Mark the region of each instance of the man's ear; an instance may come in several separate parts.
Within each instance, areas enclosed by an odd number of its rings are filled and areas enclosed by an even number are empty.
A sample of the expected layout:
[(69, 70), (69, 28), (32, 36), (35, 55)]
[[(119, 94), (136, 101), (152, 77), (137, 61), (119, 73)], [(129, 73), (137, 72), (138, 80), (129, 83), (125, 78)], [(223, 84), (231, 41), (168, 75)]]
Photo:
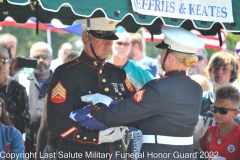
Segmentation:
[(82, 37), (82, 41), (84, 45), (87, 45), (89, 40), (88, 41), (88, 37), (84, 35)]
[(167, 58), (169, 62), (171, 62), (175, 56), (170, 52), (169, 53)]

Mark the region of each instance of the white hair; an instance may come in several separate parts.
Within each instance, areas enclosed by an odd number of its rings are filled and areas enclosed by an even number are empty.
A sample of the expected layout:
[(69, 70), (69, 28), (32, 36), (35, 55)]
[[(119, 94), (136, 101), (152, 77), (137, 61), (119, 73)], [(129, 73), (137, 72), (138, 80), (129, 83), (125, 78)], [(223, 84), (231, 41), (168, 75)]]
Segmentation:
[(36, 49), (42, 48), (43, 49), (47, 49), (49, 54), (52, 55), (52, 49), (50, 45), (44, 42), (38, 42), (34, 44), (33, 44), (30, 50), (30, 55), (32, 55)]

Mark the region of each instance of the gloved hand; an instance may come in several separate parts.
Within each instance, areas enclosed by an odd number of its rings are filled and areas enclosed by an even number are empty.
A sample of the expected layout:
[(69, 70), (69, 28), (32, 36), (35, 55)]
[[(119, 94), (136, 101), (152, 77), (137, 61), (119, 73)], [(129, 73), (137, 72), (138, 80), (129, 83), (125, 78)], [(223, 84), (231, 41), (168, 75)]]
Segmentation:
[(105, 143), (110, 143), (118, 140), (122, 138), (125, 134), (126, 128), (128, 127), (111, 127), (113, 128), (104, 129), (106, 130), (101, 130), (99, 133), (99, 139), (98, 144)]
[(92, 103), (94, 105), (98, 103), (102, 103), (108, 106), (109, 106), (112, 100), (111, 98), (105, 95), (103, 95), (99, 93), (95, 93), (95, 94), (86, 95), (81, 97), (81, 100), (88, 103)]

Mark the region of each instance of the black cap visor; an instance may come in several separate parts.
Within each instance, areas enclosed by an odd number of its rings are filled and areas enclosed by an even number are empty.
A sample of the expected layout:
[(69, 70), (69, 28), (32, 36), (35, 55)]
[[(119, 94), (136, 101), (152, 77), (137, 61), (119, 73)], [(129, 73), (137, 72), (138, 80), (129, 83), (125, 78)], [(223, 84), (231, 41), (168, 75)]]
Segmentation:
[(198, 59), (198, 61), (200, 61), (204, 59), (204, 57), (200, 55), (197, 55)]
[(88, 32), (93, 36), (96, 38), (107, 40), (115, 40), (120, 39), (115, 35), (115, 31), (108, 31), (94, 30), (89, 30)]
[(171, 46), (165, 43), (164, 42), (163, 40), (162, 42), (158, 44), (154, 47), (159, 48), (165, 49), (163, 48), (169, 48), (170, 50)]

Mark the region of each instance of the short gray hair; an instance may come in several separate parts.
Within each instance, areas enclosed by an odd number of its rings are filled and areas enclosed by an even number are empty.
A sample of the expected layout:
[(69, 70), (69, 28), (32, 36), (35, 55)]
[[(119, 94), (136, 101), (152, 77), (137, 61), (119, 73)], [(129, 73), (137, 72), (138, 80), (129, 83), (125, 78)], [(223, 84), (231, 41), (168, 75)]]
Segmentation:
[(52, 55), (52, 49), (50, 45), (44, 42), (38, 42), (34, 44), (33, 44), (30, 50), (30, 55), (32, 55), (34, 51), (35, 50), (39, 48), (43, 48), (47, 49), (50, 55)]

